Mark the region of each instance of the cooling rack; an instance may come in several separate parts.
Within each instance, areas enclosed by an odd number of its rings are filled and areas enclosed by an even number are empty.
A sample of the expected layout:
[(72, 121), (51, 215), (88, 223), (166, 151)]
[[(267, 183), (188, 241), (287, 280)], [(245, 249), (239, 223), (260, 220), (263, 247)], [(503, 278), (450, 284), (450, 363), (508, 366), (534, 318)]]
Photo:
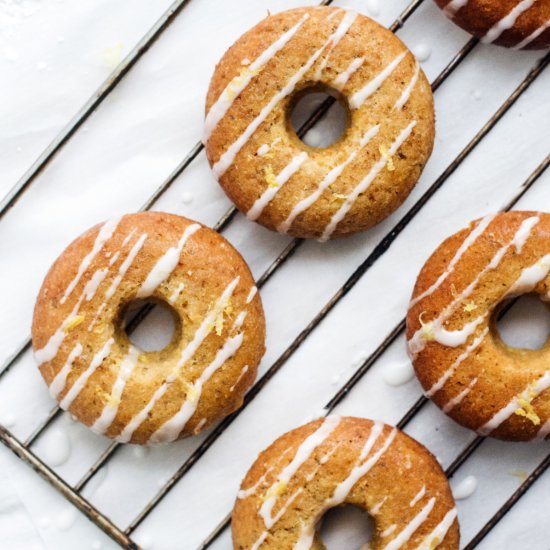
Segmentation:
[[(448, 234), (485, 212), (521, 208), (550, 209), (548, 137), (549, 105), (548, 52), (510, 52), (481, 45), (448, 23), (429, 0), (393, 1), (394, 20), (388, 27), (410, 45), (414, 37), (432, 35), (438, 42), (429, 75), (440, 117), (435, 152), (416, 190), (393, 216), (366, 234), (325, 246), (271, 234), (249, 223), (230, 205), (212, 182), (200, 141), (189, 143), (174, 169), (157, 183), (146, 181), (135, 195), (144, 195), (140, 210), (161, 209), (179, 212), (208, 224), (229, 238), (250, 261), (266, 304), (269, 326), (268, 352), (241, 409), (198, 437), (153, 451), (147, 463), (131, 455), (127, 447), (83, 433), (85, 459), (67, 469), (52, 467), (41, 456), (41, 444), (66, 415), (43, 397), (37, 414), (19, 431), (0, 426), (0, 440), (123, 548), (139, 548), (140, 532), (163, 530), (176, 545), (161, 548), (194, 548), (227, 547), (231, 504), (239, 481), (256, 454), (279, 434), (303, 422), (306, 417), (338, 412), (381, 418), (407, 431), (437, 453), (449, 479), (463, 471), (501, 481), (481, 515), (477, 506), (459, 505), (464, 548), (504, 548), (498, 541), (522, 532), (516, 521), (500, 522), (522, 506), (522, 498), (543, 477), (550, 464), (550, 448), (544, 444), (530, 447), (504, 444), (472, 435), (445, 418), (424, 398), (415, 382), (403, 388), (382, 388), (380, 374), (390, 362), (403, 359), (404, 312), (414, 278), (426, 255)], [(168, 9), (0, 202), (0, 226), (21, 227), (29, 202), (46, 200), (43, 193), (56, 191), (52, 179), (63, 178), (62, 167), (72, 163), (73, 142), (81, 138), (86, 122), (109, 117), (122, 108), (112, 96), (130, 92), (132, 75), (144, 66), (170, 33), (185, 30), (186, 18), (208, 30), (210, 21), (200, 10), (209, 0), (178, 0)], [(29, 338), (21, 333), (0, 368), (0, 396), (9, 401), (17, 380), (33, 371)], [(319, 130), (334, 101), (324, 101), (300, 128), (300, 135)], [(240, 33), (231, 3), (212, 3), (203, 10), (214, 8), (239, 31), (225, 41), (226, 48)], [(146, 497), (136, 497), (130, 476), (143, 474)], [(516, 462), (527, 466), (519, 485), (506, 469)], [(160, 488), (147, 478), (143, 468), (164, 475)], [(191, 189), (196, 197), (192, 205), (182, 206), (179, 196)], [(100, 491), (90, 492), (93, 480), (109, 469)], [(543, 524), (537, 542), (550, 540), (550, 528)], [(200, 134), (200, 116), (189, 123), (197, 138)], [(135, 329), (150, 311), (142, 311), (129, 328)], [(364, 12), (363, 1), (344, 4)], [(280, 10), (305, 3), (284, 1)], [(310, 282), (313, 269), (325, 282)], [(539, 494), (529, 506), (545, 506)], [(323, 5), (343, 6), (341, 2), (326, 0)], [(204, 73), (208, 75), (214, 65), (205, 63)], [(183, 35), (179, 46), (190, 49)], [(195, 523), (192, 535), (183, 527)], [(181, 526), (177, 514), (187, 514)], [(133, 504), (122, 505), (118, 495)], [(387, 291), (394, 297), (380, 298)], [(36, 393), (45, 389), (37, 383)]]

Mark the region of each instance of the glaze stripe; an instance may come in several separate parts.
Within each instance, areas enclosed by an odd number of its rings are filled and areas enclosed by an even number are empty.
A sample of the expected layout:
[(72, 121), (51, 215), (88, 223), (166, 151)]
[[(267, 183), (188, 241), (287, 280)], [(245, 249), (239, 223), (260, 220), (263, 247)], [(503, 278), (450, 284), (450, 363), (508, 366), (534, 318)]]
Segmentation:
[(426, 493), (426, 487), (424, 484), (420, 490), (410, 502), (408, 507), (414, 507), (423, 497)]
[(542, 426), (534, 439), (538, 441), (544, 440), (550, 433), (550, 417)]
[(348, 81), (351, 77), (363, 64), (365, 60), (365, 57), (359, 57), (352, 60), (347, 68), (342, 72), (334, 79), (333, 84), (336, 89), (340, 91), (344, 88)]
[(341, 25), (339, 31), (335, 34), (333, 38), (326, 54), (323, 58), (319, 64), (317, 69), (315, 73), (315, 80), (321, 80), (323, 71), (327, 64), (331, 54), (333, 50), (344, 36), (349, 28), (353, 23), (356, 19), (358, 14), (353, 11), (346, 11), (344, 16), (342, 20), (343, 25)]
[(408, 101), (417, 82), (419, 76), (420, 68), (418, 61), (416, 61), (414, 70), (413, 75), (409, 83), (403, 91), (400, 97), (396, 102), (394, 106), (394, 110), (401, 110)]
[(94, 432), (99, 434), (103, 434), (108, 430), (117, 414), (122, 394), (127, 381), (131, 375), (138, 361), (140, 350), (134, 346), (130, 344), (128, 352), (122, 360), (117, 378), (111, 390), (111, 394), (104, 407), (100, 415), (91, 427)]
[(60, 407), (65, 410), (68, 410), (74, 400), (82, 390), (90, 377), (102, 363), (109, 354), (112, 346), (114, 342), (114, 338), (109, 338), (98, 353), (94, 355), (90, 364), (86, 370), (78, 377), (62, 400), (60, 402)]
[(296, 24), (283, 34), (256, 58), (255, 61), (240, 74), (232, 79), (209, 110), (205, 120), (204, 126), (203, 143), (206, 143), (214, 130), (230, 108), (234, 101), (249, 84), (254, 76), (285, 46), (303, 25), (310, 16), (306, 13)]
[(503, 32), (513, 27), (520, 15), (533, 6), (536, 0), (523, 0), (513, 8), (508, 14), (489, 29), (485, 36), (480, 39), (484, 43), (491, 43), (498, 39)]
[(369, 97), (375, 93), (391, 75), (396, 68), (405, 57), (408, 51), (404, 51), (395, 58), (374, 78), (363, 87), (352, 95), (349, 101), (349, 105), (351, 109), (357, 109), (361, 107)]
[(484, 217), (468, 235), (459, 248), (450, 262), (447, 268), (430, 287), (412, 300), (409, 307), (413, 307), (417, 303), (431, 294), (440, 287), (442, 283), (446, 280), (449, 275), (453, 273), (458, 262), (464, 254), (484, 232), (497, 215), (495, 212)]
[(220, 178), (234, 162), (236, 156), (261, 124), (280, 101), (292, 93), (298, 83), (302, 78), (311, 68), (327, 47), (331, 44), (335, 37), (340, 35), (348, 31), (350, 24), (348, 18), (343, 17), (341, 22), (337, 29), (326, 41), (320, 48), (316, 50), (301, 68), (289, 79), (284, 87), (274, 95), (271, 99), (261, 110), (258, 116), (251, 122), (243, 133), (234, 141), (213, 166), (213, 171), (216, 177)]
[(197, 223), (187, 226), (177, 245), (168, 249), (159, 259), (136, 294), (138, 298), (150, 297), (158, 287), (166, 281), (178, 264), (182, 250), (189, 238), (202, 227)]
[(417, 548), (416, 550), (433, 550), (443, 542), (449, 530), (457, 517), (457, 509), (454, 508), (445, 515), (443, 519), (423, 541)]
[(69, 355), (66, 362), (60, 371), (58, 372), (50, 385), (49, 390), (51, 396), (56, 400), (65, 387), (68, 375), (72, 368), (74, 361), (82, 354), (83, 348), (79, 341), (72, 350)]
[(436, 497), (432, 497), (424, 507), (406, 526), (401, 532), (384, 547), (384, 550), (397, 550), (407, 543), (420, 526), (425, 522), (434, 506), (436, 501)]
[(360, 150), (364, 148), (379, 131), (381, 125), (376, 125), (366, 132), (359, 142), (359, 146), (349, 155), (345, 161), (331, 169), (314, 192), (307, 197), (298, 202), (294, 207), (285, 221), (280, 224), (276, 229), (280, 232), (285, 233), (289, 230), (297, 216), (306, 210), (316, 202), (321, 197), (322, 193), (334, 183), (340, 176), (345, 168), (353, 161)]
[(299, 170), (303, 163), (307, 160), (308, 156), (307, 152), (302, 152), (295, 156), (291, 160), (276, 177), (274, 183), (269, 185), (259, 198), (255, 202), (246, 215), (249, 220), (254, 221), (258, 219), (267, 205), (273, 200), (283, 185)]
[(98, 253), (102, 250), (106, 242), (111, 238), (119, 223), (121, 218), (117, 218), (115, 219), (109, 220), (102, 225), (94, 242), (92, 249), (84, 258), (79, 266), (77, 273), (66, 289), (60, 301), (63, 305), (80, 280), (82, 276)]
[(443, 11), (447, 16), (451, 18), (462, 8), (466, 6), (469, 0), (451, 0), (445, 7)]
[(232, 392), (233, 392), (235, 388), (241, 380), (246, 373), (247, 373), (249, 369), (249, 365), (245, 365), (242, 369), (237, 379), (233, 385), (231, 387), (229, 391)]
[(128, 423), (116, 439), (121, 442), (125, 443), (131, 440), (131, 438), (136, 429), (146, 420), (149, 414), (157, 402), (166, 392), (170, 386), (177, 378), (183, 366), (194, 354), (204, 340), (210, 333), (214, 327), (218, 315), (221, 314), (226, 307), (240, 278), (236, 277), (225, 289), (220, 297), (212, 309), (205, 318), (195, 333), (193, 339), (183, 350), (179, 360), (172, 372), (154, 393), (149, 401)]
[(175, 441), (187, 423), (195, 413), (199, 403), (204, 385), (227, 360), (234, 356), (242, 345), (244, 334), (241, 332), (235, 336), (227, 339), (222, 347), (217, 353), (215, 359), (205, 368), (201, 374), (193, 384), (191, 392), (188, 393), (179, 411), (171, 418), (159, 427), (151, 436), (148, 443), (170, 442)]
[(449, 402), (442, 408), (443, 412), (447, 414), (463, 401), (468, 394), (472, 391), (473, 387), (477, 384), (478, 378), (472, 379), (468, 386), (453, 398), (449, 400)]
[(544, 24), (537, 29), (527, 37), (515, 46), (512, 48), (518, 50), (525, 48), (546, 30), (550, 27), (550, 18)]
[(446, 383), (454, 374), (463, 361), (465, 361), (483, 342), (489, 331), (487, 326), (483, 331), (472, 343), (452, 364), (434, 384), (430, 388), (426, 393), (426, 397), (430, 398), (443, 388)]
[(388, 151), (387, 155), (382, 155), (375, 165), (371, 169), (367, 175), (354, 189), (341, 206), (332, 217), (319, 240), (323, 242), (328, 240), (338, 225), (344, 218), (359, 196), (366, 191), (371, 184), (388, 162), (388, 158), (394, 155), (407, 139), (410, 135), (417, 121), (412, 121), (399, 135), (391, 145)]
[(272, 511), (278, 499), (277, 489), (286, 485), (296, 473), (301, 466), (312, 454), (329, 436), (340, 423), (340, 417), (336, 416), (328, 416), (323, 421), (317, 430), (312, 433), (300, 444), (292, 460), (282, 471), (278, 476), (276, 480), (266, 492), (266, 497), (263, 502), (258, 513), (262, 518), (267, 529), (269, 529), (275, 524), (275, 519), (272, 515)]

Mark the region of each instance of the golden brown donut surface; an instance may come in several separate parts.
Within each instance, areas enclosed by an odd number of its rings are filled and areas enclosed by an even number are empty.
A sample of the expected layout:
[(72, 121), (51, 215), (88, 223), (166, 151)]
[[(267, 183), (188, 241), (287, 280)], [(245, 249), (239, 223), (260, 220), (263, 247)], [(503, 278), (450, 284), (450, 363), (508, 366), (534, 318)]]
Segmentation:
[[(271, 229), (297, 236), (325, 240), (368, 229), (392, 213), (405, 199), (418, 179), (433, 147), (434, 133), (433, 97), (428, 82), (414, 57), (396, 36), (369, 18), (340, 8), (319, 7), (295, 9), (269, 16), (241, 37), (225, 54), (215, 70), (207, 96), (204, 141), (208, 158), (215, 174), (229, 198), (250, 218)], [(324, 90), (334, 95), (349, 113), (349, 124), (341, 138), (327, 148), (310, 148), (298, 138), (290, 122), (290, 112), (298, 99), (311, 90)]]
[[(96, 432), (123, 442), (150, 443), (170, 441), (196, 433), (241, 406), (244, 393), (254, 380), (257, 366), (264, 352), (265, 324), (261, 302), (248, 267), (238, 252), (216, 232), (180, 216), (157, 212), (125, 215), (92, 228), (76, 239), (53, 264), (44, 281), (36, 303), (32, 329), (33, 349), (43, 377), (60, 405)], [(175, 331), (171, 342), (161, 351), (144, 352), (130, 342), (122, 325), (125, 308), (136, 298), (162, 302), (170, 309), (175, 321)]]
[(445, 412), (461, 424), (482, 434), (510, 440), (527, 440), (546, 437), (550, 431), (550, 341), (537, 351), (510, 347), (501, 340), (495, 325), (495, 318), (510, 298), (532, 292), (547, 302), (550, 296), (550, 214), (518, 211), (488, 216), (471, 224), (443, 242), (428, 260), (419, 274), (407, 318), (407, 335), (409, 352), (412, 357), (416, 373), (428, 396)]
[(466, 31), (485, 42), (518, 49), (544, 49), (550, 47), (550, 0), (435, 0), (449, 18)]
[(239, 550), (304, 550), (324, 548), (315, 528), (327, 510), (343, 504), (354, 505), (368, 512), (374, 520), (375, 532), (369, 546), (372, 550), (387, 549), (457, 550), (460, 542), (456, 508), (445, 476), (435, 458), (420, 444), (397, 429), (382, 423), (360, 418), (330, 416), (310, 423), (286, 433), (260, 454), (243, 481), (235, 505), (232, 518), (233, 546)]

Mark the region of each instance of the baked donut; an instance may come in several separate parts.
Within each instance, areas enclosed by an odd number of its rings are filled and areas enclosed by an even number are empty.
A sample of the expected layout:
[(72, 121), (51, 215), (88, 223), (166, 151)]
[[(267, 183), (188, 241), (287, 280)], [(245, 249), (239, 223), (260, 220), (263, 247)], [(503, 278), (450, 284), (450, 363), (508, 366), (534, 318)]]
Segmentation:
[[(222, 237), (214, 231), (180, 216), (157, 212), (124, 215), (92, 228), (76, 239), (53, 264), (44, 281), (36, 303), (32, 328), (32, 339), (35, 358), (52, 395), (62, 407), (96, 432), (121, 441), (141, 444), (171, 441), (197, 433), (238, 408), (242, 403), (244, 393), (254, 380), (257, 366), (264, 352), (265, 324), (261, 302), (248, 267), (238, 252)], [(163, 303), (173, 313), (175, 329), (171, 342), (161, 351), (145, 352), (130, 342), (123, 326), (124, 315), (130, 303), (139, 299)]]
[(459, 26), (482, 41), (516, 49), (544, 49), (550, 47), (550, 0), (435, 0), (439, 7), (443, 9), (444, 13)]
[(427, 449), (397, 429), (382, 423), (360, 418), (331, 416), (312, 422), (286, 433), (260, 454), (243, 481), (234, 507), (232, 519), (233, 548), (240, 550), (267, 550), (271, 549), (320, 550), (324, 548), (315, 528), (327, 510), (343, 504), (354, 505), (366, 511), (374, 518), (375, 532), (368, 548), (394, 550), (403, 548), (457, 550), (459, 542), (457, 513), (447, 480), (438, 463)]
[[(340, 8), (312, 7), (289, 10), (266, 18), (240, 38), (225, 54), (214, 72), (207, 96), (204, 141), (208, 158), (214, 173), (227, 195), (248, 218), (279, 232), (322, 241), (368, 229), (392, 213), (405, 199), (418, 179), (433, 147), (434, 135), (434, 110), (431, 89), (415, 58), (395, 35), (369, 18)], [(298, 100), (312, 91), (324, 91), (336, 98), (348, 113), (348, 127), (338, 141), (326, 148), (311, 148), (299, 139), (290, 122), (290, 114)]]
[(427, 395), (445, 412), (459, 423), (482, 434), (509, 440), (528, 440), (547, 437), (550, 431), (550, 340), (539, 350), (512, 348), (503, 342), (496, 327), (498, 314), (509, 299), (527, 293), (535, 293), (544, 301), (550, 298), (550, 214), (516, 211), (489, 215), (450, 237), (440, 245), (423, 267), (416, 283), (407, 317), (407, 331), (408, 347), (416, 373)]

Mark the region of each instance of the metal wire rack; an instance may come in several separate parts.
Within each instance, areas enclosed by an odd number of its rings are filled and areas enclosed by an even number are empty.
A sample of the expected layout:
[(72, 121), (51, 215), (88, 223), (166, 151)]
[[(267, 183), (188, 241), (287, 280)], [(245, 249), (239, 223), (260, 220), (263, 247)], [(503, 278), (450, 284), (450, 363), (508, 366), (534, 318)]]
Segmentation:
[[(180, 466), (174, 474), (125, 528), (117, 525), (82, 496), (82, 490), (98, 471), (108, 463), (120, 447), (119, 443), (111, 443), (78, 482), (72, 486), (58, 475), (33, 452), (32, 446), (62, 412), (58, 406), (52, 409), (25, 441), (21, 441), (7, 429), (0, 425), (0, 441), (31, 467), (123, 548), (137, 549), (138, 545), (132, 539), (132, 534), (175, 486), (192, 468), (232, 423), (249, 405), (316, 328), (389, 248), (395, 240), (455, 171), (547, 67), (550, 61), (548, 52), (528, 71), (524, 79), (445, 169), (392, 228), (382, 237), (373, 249), (338, 290), (259, 379), (246, 395), (242, 408), (220, 422)], [(192, 0), (176, 0), (35, 162), (0, 203), (0, 220), (16, 203), (37, 177), (159, 37)], [(405, 322), (403, 318), (386, 336), (374, 351), (366, 358), (326, 404), (323, 410), (328, 415), (342, 402), (388, 348), (404, 332)], [(468, 543), (465, 548), (469, 550), (475, 549), (488, 534), (550, 466), (550, 453), (542, 461), (500, 508)], [(204, 149), (199, 141), (141, 207), (141, 211), (150, 210)], [(476, 49), (477, 39), (470, 39), (456, 54), (432, 83), (432, 91), (436, 91), (455, 70)], [(264, 286), (304, 242), (294, 238), (268, 267), (257, 281), (258, 288)], [(510, 210), (534, 185), (550, 164), (549, 154), (528, 177), (511, 200), (501, 206), (502, 211)], [(450, 478), (483, 443), (484, 437), (475, 437), (455, 458), (446, 470), (446, 475)], [(21, 343), (0, 369), (0, 382), (10, 369), (14, 368), (31, 345), (30, 336)], [(327, 114), (334, 100), (330, 98), (319, 106), (299, 130), (299, 135), (304, 135)], [(393, 33), (402, 28), (424, 0), (413, 0), (389, 28)], [(403, 430), (426, 404), (427, 399), (421, 395), (396, 425)], [(200, 544), (200, 549), (207, 549), (230, 524), (229, 513), (214, 531)], [(215, 224), (214, 229), (221, 232), (231, 224), (238, 212), (233, 206)], [(136, 327), (149, 312), (145, 310), (139, 313), (131, 323), (130, 330)], [(329, 5), (334, 0), (324, 0), (320, 5)]]

